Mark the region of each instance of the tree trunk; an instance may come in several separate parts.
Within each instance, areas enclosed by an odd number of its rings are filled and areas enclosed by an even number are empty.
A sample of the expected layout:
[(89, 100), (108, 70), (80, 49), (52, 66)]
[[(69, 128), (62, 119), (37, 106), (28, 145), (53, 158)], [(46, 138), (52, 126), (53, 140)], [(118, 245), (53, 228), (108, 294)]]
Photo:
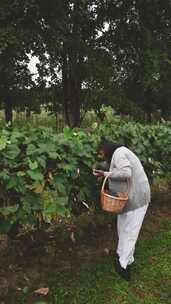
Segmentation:
[(68, 115), (68, 79), (67, 62), (67, 55), (65, 47), (65, 45), (63, 42), (63, 46), (62, 63), (62, 86), (63, 104), (63, 108), (64, 118), (67, 125), (70, 125), (70, 123)]
[(63, 43), (63, 54), (62, 61), (63, 59), (62, 74), (63, 96), (64, 107), (64, 111), (67, 124), (72, 128), (80, 126), (81, 116), (80, 118), (81, 102), (81, 82), (82, 84), (80, 69), (80, 65), (83, 60), (83, 55), (81, 55), (79, 51), (76, 47), (76, 43), (80, 34), (79, 24), (77, 23), (76, 19), (79, 15), (80, 5), (80, 1), (74, 1), (73, 16), (75, 15), (75, 18), (73, 18), (72, 23), (73, 27), (70, 33), (70, 38), (69, 45), (67, 45), (67, 42)]
[(30, 119), (31, 117), (31, 111), (30, 107), (27, 107), (26, 110), (26, 119)]
[(12, 104), (10, 99), (9, 97), (6, 101), (5, 106), (5, 111), (4, 109), (5, 113), (5, 120), (6, 124), (11, 123), (12, 123), (13, 116), (12, 109)]
[(75, 72), (74, 74), (75, 68), (75, 62), (74, 64), (69, 61), (71, 60), (64, 50), (63, 55), (62, 79), (63, 101), (63, 105), (65, 120), (68, 125), (72, 128), (81, 126), (80, 125), (80, 111), (81, 103), (80, 99), (81, 95), (81, 83), (76, 74)]
[[(69, 88), (70, 105), (68, 114), (70, 122), (70, 127), (74, 128), (75, 127), (80, 127), (80, 117), (81, 99), (80, 101), (81, 96), (80, 96), (81, 91), (80, 84), (78, 80), (76, 75), (74, 76), (71, 72), (71, 76), (69, 80)], [(74, 68), (73, 69), (74, 71)]]

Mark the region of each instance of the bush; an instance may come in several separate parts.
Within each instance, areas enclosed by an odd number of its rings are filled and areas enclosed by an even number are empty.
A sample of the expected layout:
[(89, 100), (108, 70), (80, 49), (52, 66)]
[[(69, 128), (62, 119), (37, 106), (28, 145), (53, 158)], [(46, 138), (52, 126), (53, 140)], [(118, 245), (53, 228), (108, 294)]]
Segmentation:
[(79, 214), (81, 206), (80, 202), (84, 202), (91, 206), (96, 206), (98, 201), (99, 183), (96, 178), (92, 176), (92, 168), (98, 160), (96, 153), (96, 148), (101, 136), (104, 135), (110, 139), (122, 142), (130, 147), (139, 156), (145, 167), (150, 178), (154, 176), (161, 176), (170, 173), (170, 163), (169, 158), (171, 154), (171, 124), (166, 122), (161, 124), (145, 126), (138, 123), (122, 121), (119, 116), (115, 118), (111, 117), (106, 117), (104, 124), (96, 125), (92, 132), (86, 132), (80, 129), (73, 130), (66, 127), (62, 134), (56, 134), (52, 129), (43, 127), (31, 129), (3, 128), (0, 132), (0, 207), (1, 220), (0, 229), (2, 232), (10, 230), (10, 227), (16, 223), (24, 224), (39, 225), (45, 222), (51, 222), (54, 216), (59, 215), (65, 216), (69, 215), (71, 209), (77, 214)]
[(95, 142), (93, 136), (82, 131), (76, 132), (66, 128), (62, 134), (55, 134), (50, 128), (41, 128), (29, 130), (20, 130), (16, 129), (2, 129), (0, 139), (0, 180), (1, 230), (8, 230), (15, 222), (35, 224), (43, 221), (50, 221), (53, 216), (57, 214), (66, 216), (69, 212), (69, 198), (71, 202), (73, 196), (74, 202), (76, 203), (84, 198), (93, 197), (91, 193), (95, 189), (87, 186), (95, 184), (95, 179), (91, 173), (94, 160), (95, 150)]

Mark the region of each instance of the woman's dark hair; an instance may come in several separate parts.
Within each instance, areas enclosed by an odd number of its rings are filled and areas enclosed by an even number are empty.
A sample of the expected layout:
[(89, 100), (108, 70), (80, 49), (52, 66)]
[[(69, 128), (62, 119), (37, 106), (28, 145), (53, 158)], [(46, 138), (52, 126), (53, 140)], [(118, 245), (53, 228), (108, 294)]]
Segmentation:
[(122, 144), (117, 144), (113, 142), (112, 142), (107, 139), (103, 137), (102, 137), (100, 142), (98, 146), (98, 151), (102, 150), (104, 153), (105, 158), (108, 163), (110, 163), (114, 152), (116, 149), (124, 145)]

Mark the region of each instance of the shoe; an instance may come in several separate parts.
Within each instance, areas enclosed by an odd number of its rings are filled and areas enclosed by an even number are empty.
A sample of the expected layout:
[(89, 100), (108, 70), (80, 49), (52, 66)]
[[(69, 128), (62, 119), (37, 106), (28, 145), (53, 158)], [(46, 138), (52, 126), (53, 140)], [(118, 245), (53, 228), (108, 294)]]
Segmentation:
[(125, 269), (121, 267), (120, 263), (118, 259), (116, 259), (115, 264), (115, 270), (119, 275), (121, 277), (125, 280), (128, 281), (130, 281), (130, 266)]

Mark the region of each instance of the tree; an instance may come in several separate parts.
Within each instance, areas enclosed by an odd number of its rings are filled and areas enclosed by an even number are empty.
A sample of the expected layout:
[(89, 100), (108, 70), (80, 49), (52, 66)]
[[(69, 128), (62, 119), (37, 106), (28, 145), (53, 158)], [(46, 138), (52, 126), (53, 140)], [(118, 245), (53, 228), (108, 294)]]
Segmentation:
[(163, 77), (162, 77), (164, 70), (168, 72), (167, 76), (170, 80), (169, 68), (170, 63), (170, 38), (171, 26), (170, 22), (171, 8), (171, 3), (167, 0), (163, 1), (145, 0), (147, 1), (137, 0), (138, 1), (129, 0), (127, 1), (107, 1), (107, 21), (109, 25), (108, 30), (102, 37), (104, 45), (115, 58), (115, 65), (119, 71), (117, 84), (121, 86), (121, 91), (125, 91), (128, 98), (132, 100), (146, 112), (150, 116), (154, 109), (167, 107), (167, 99), (165, 96), (165, 103), (162, 102), (159, 107), (159, 99), (156, 92), (164, 93), (164, 88), (166, 84), (162, 81)]
[(0, 99), (5, 109), (5, 114), (6, 122), (12, 122), (12, 109), (14, 109), (16, 104), (23, 100), (25, 96), (25, 90), (33, 85), (31, 74), (28, 68), (29, 59), (28, 55), (33, 48), (37, 48), (38, 42), (37, 36), (35, 35), (36, 29), (34, 18), (37, 11), (34, 1), (31, 2), (18, 0), (14, 1), (8, 0), (2, 0), (0, 4), (0, 21), (1, 25), (0, 32), (0, 77), (1, 81), (0, 86)]
[[(71, 127), (78, 126), (80, 125), (80, 111), (85, 101), (84, 89), (90, 87), (89, 83), (95, 83), (99, 86), (103, 87), (105, 78), (109, 77), (109, 74), (113, 73), (111, 66), (113, 61), (107, 49), (104, 48), (99, 35), (100, 31), (103, 32), (105, 24), (105, 1), (73, 0), (75, 1), (51, 1), (50, 6), (45, 1), (40, 4), (40, 10), (45, 29), (44, 34), (44, 40), (46, 47), (46, 51), (48, 55), (49, 71), (52, 78), (52, 83), (57, 85), (61, 84), (62, 92), (62, 101), (64, 114), (67, 122)], [(43, 60), (40, 60), (43, 66)]]

